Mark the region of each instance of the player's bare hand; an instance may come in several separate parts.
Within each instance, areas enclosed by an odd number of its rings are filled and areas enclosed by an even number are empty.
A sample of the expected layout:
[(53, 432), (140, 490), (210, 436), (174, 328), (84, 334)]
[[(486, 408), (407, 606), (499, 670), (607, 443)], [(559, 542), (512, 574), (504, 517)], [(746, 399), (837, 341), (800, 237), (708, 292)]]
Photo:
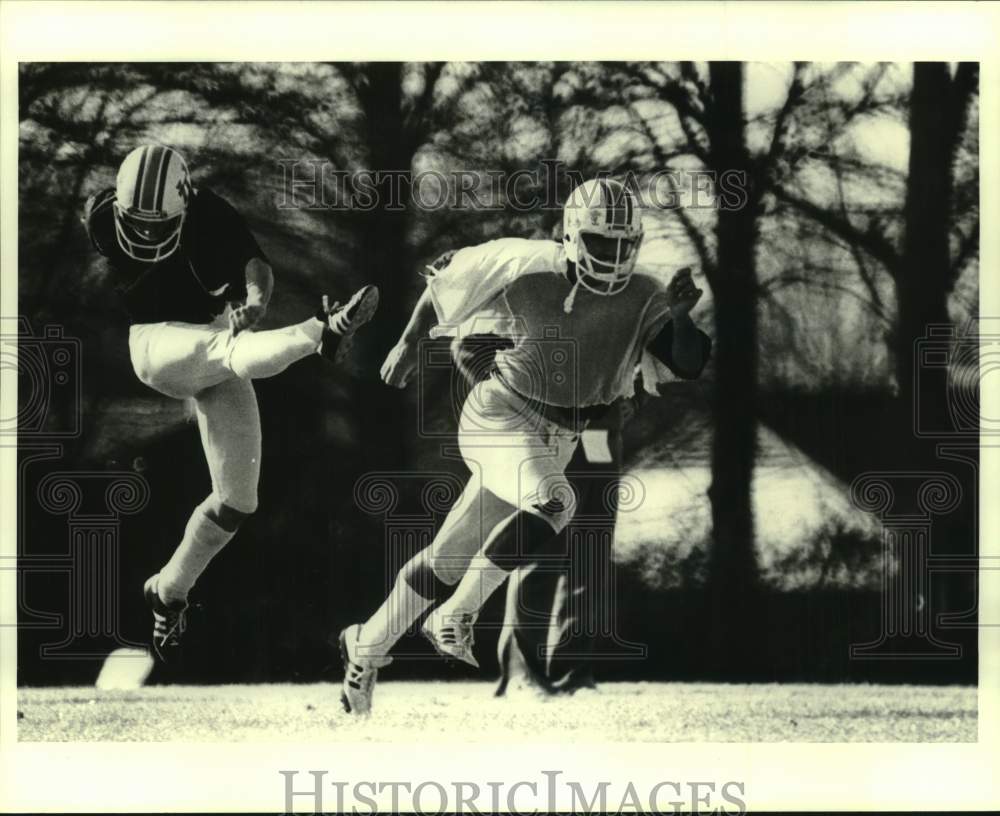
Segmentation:
[(404, 388), (417, 367), (417, 359), (418, 349), (417, 344), (402, 339), (389, 352), (381, 368), (380, 373), (382, 380), (388, 385), (398, 388)]
[(266, 309), (263, 305), (257, 304), (246, 304), (233, 309), (230, 313), (230, 328), (234, 336), (241, 331), (254, 328), (264, 316)]
[(703, 294), (703, 290), (698, 288), (694, 282), (691, 268), (685, 267), (675, 273), (667, 287), (667, 298), (672, 316), (677, 317), (688, 314), (698, 302)]

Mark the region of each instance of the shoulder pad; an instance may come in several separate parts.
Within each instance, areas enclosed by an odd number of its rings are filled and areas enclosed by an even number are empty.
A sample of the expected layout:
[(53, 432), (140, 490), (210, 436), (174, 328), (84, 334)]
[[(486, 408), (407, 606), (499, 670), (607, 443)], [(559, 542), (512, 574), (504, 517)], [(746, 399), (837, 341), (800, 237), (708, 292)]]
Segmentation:
[(89, 196), (84, 206), (82, 220), (94, 248), (103, 255), (109, 256), (112, 251), (112, 243), (114, 239), (114, 221), (113, 204), (115, 200), (115, 189), (109, 187)]
[(660, 277), (652, 273), (647, 269), (637, 267), (633, 273), (632, 280), (629, 285), (636, 284), (648, 289), (650, 296), (666, 292), (666, 284), (662, 281)]
[(546, 239), (534, 239), (515, 237), (506, 237), (492, 240), (481, 246), (494, 253), (505, 255), (512, 258), (521, 258), (526, 261), (541, 262), (552, 267), (551, 271), (565, 271), (565, 253), (562, 243)]
[(114, 188), (109, 187), (91, 195), (87, 199), (84, 206), (83, 220), (86, 225), (96, 213), (106, 208), (110, 209), (115, 199), (115, 192)]

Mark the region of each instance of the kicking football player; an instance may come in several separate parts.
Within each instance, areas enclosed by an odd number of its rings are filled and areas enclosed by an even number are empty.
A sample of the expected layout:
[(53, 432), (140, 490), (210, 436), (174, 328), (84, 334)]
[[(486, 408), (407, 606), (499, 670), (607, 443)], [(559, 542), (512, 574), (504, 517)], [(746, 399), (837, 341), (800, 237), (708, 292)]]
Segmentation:
[(295, 325), (269, 331), (252, 331), (266, 313), (273, 287), (273, 274), (268, 260), (237, 210), (210, 189), (194, 187), (182, 155), (170, 147), (154, 144), (137, 147), (122, 161), (114, 186), (89, 197), (83, 219), (92, 242), (123, 289), (130, 322), (129, 347), (133, 368), (140, 381), (168, 397), (193, 399), (213, 492), (193, 511), (172, 558), (144, 584), (144, 597), (154, 616), (153, 648), (163, 662), (175, 656), (186, 624), (187, 594), (215, 555), (231, 540), (244, 520), (256, 510), (261, 451), (261, 426), (252, 379), (275, 376), (293, 363), (317, 352), (334, 363), (344, 356), (354, 332), (371, 318), (379, 302), (376, 286), (364, 286), (343, 306), (329, 304), (326, 296), (315, 315)]
[(459, 424), (459, 447), (473, 475), (430, 546), (404, 565), (388, 598), (367, 622), (347, 627), (339, 636), (345, 671), (342, 701), (349, 712), (368, 714), (378, 670), (391, 662), (390, 649), (418, 618), (440, 601), (422, 628), (439, 653), (478, 666), (473, 653), (473, 626), (482, 605), (516, 567), (530, 562), (573, 518), (577, 501), (564, 472), (588, 419), (602, 413), (619, 397), (631, 392), (635, 367), (646, 348), (680, 377), (697, 378), (708, 359), (710, 339), (696, 328), (688, 313), (702, 296), (688, 269), (677, 273), (666, 288), (651, 276), (636, 271), (636, 259), (643, 235), (640, 211), (633, 195), (617, 180), (590, 180), (574, 190), (564, 208), (563, 242), (507, 238), (458, 251), (445, 268), (434, 270), (401, 338), (389, 354), (380, 372), (387, 385), (404, 388), (417, 366), (419, 338), (458, 324), (488, 305), (507, 312), (519, 330), (511, 348), (496, 353), (493, 375), (473, 388), (464, 404)]

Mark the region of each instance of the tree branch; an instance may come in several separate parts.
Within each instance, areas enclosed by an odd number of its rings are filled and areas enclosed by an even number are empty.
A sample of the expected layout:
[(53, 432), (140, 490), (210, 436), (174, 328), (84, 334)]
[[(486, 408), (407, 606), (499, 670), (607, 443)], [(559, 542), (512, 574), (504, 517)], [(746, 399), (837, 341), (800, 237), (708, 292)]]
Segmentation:
[(805, 63), (801, 62), (795, 62), (793, 68), (792, 79), (784, 101), (776, 116), (768, 153), (760, 165), (758, 171), (758, 183), (763, 186), (768, 185), (777, 162), (785, 152), (788, 133), (790, 126), (791, 114), (801, 101), (803, 97), (805, 88), (802, 79)]
[(759, 288), (761, 292), (766, 294), (795, 285), (801, 285), (829, 292), (834, 292), (847, 295), (857, 300), (867, 307), (874, 315), (889, 326), (890, 320), (882, 309), (876, 307), (875, 303), (848, 287), (825, 278), (803, 275), (782, 274), (762, 281)]
[(972, 257), (978, 253), (980, 234), (980, 221), (978, 215), (968, 234), (964, 234), (960, 242), (959, 247), (951, 266), (951, 277), (952, 281), (957, 280), (961, 273)]
[(849, 244), (855, 244), (863, 249), (871, 256), (880, 262), (894, 279), (898, 279), (901, 272), (902, 259), (895, 246), (883, 235), (871, 229), (863, 231), (847, 219), (792, 193), (780, 185), (775, 185), (772, 190), (777, 198), (812, 219)]

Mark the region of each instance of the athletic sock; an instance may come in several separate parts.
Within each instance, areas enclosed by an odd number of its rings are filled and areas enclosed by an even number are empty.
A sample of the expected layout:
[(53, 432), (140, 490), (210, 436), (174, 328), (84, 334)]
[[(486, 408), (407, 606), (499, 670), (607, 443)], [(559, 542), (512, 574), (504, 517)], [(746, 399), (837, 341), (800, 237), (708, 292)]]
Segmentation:
[(421, 615), (433, 605), (434, 601), (425, 597), (412, 588), (408, 582), (402, 578), (398, 578), (393, 588), (379, 609), (362, 626), (357, 643), (358, 656), (376, 659), (386, 657), (391, 649)]
[(539, 515), (525, 511), (520, 511), (498, 524), (480, 550), (473, 558), (452, 596), (439, 609), (440, 614), (449, 616), (459, 614), (477, 614), (488, 599), (506, 580), (514, 568), (525, 563), (556, 535), (554, 528)]
[(306, 333), (315, 343), (318, 346), (322, 338), (323, 332), (328, 327), (327, 321), (314, 317), (304, 321), (299, 326), (302, 331)]
[(510, 571), (499, 566), (488, 557), (480, 553), (473, 557), (467, 570), (452, 596), (440, 607), (440, 614), (446, 616), (462, 614), (477, 614), (488, 599), (504, 582), (510, 576)]
[(465, 614), (477, 615), (482, 607), (491, 596), (507, 579), (512, 571), (499, 566), (487, 556), (480, 553), (473, 557), (467, 570), (452, 596), (440, 607), (440, 614), (446, 616)]
[(160, 570), (157, 585), (160, 598), (168, 605), (186, 602), (188, 593), (211, 560), (235, 536), (235, 531), (226, 531), (208, 517), (205, 511), (209, 499), (194, 510), (186, 526), (181, 542), (166, 565)]

